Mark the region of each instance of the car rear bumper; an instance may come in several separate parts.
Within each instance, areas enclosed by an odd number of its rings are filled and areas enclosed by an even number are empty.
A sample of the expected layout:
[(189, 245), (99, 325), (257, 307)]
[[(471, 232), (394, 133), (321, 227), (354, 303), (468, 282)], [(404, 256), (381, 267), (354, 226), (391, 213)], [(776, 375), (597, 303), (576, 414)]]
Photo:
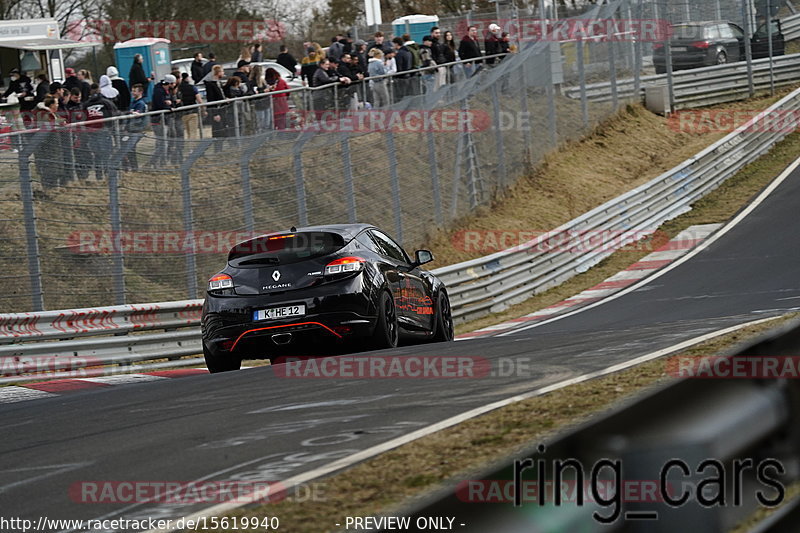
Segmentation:
[[(269, 357), (307, 344), (341, 342), (371, 334), (376, 324), (377, 314), (369, 295), (365, 294), (360, 279), (356, 277), (348, 282), (333, 284), (325, 290), (318, 287), (312, 289), (291, 291), (276, 296), (267, 295), (228, 297), (207, 296), (204, 306), (201, 327), (205, 347), (217, 354), (227, 353), (242, 358), (256, 358)], [(305, 305), (305, 315), (296, 317), (270, 320), (254, 320), (254, 314), (256, 310), (300, 304)]]

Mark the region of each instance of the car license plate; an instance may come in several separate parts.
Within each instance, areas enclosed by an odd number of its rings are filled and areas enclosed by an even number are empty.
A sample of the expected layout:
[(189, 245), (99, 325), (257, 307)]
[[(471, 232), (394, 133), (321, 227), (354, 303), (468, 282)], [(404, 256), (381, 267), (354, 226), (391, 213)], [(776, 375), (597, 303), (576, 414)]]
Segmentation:
[(305, 307), (304, 303), (299, 305), (295, 305), (263, 309), (254, 311), (254, 321), (273, 320), (301, 316), (305, 316)]
[(686, 47), (679, 47), (675, 46), (677, 47), (672, 47), (671, 50), (677, 52), (684, 52), (688, 51), (688, 48)]

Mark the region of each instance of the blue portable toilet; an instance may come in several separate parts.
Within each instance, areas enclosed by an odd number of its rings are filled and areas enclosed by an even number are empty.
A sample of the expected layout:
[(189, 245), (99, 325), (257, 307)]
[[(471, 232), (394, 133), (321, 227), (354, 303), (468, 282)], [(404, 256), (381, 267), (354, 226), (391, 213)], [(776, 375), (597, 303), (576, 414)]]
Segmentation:
[(415, 15), (409, 15), (396, 19), (392, 22), (393, 32), (395, 36), (401, 36), (405, 33), (409, 33), (413, 41), (420, 44), (422, 43), (422, 38), (430, 33), (431, 28), (438, 25), (439, 19), (436, 15), (427, 15), (417, 14)]
[(169, 47), (171, 41), (161, 38), (137, 38), (114, 45), (116, 66), (120, 74), (130, 86), (130, 70), (133, 63), (133, 59), (136, 54), (141, 54), (143, 58), (143, 68), (146, 75), (154, 79), (148, 86), (145, 101), (150, 101), (154, 85), (171, 72), (171, 59)]

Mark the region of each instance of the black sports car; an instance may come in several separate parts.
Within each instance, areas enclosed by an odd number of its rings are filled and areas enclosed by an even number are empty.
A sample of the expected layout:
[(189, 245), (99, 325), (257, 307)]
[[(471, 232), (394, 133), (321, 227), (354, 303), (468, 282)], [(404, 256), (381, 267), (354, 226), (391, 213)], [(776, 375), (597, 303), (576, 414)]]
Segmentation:
[(238, 244), (229, 251), (227, 266), (209, 280), (201, 321), (202, 338), (205, 360), (210, 373), (240, 369), (242, 359), (273, 358), (293, 352), (309, 343), (336, 344), (351, 348), (377, 349), (395, 347), (402, 341), (451, 341), (454, 331), (449, 300), (444, 284), (434, 275), (420, 267), (434, 259), (431, 251), (417, 250), (413, 261), (393, 239), (376, 227), (364, 224), (299, 227), (286, 232), (262, 235)]

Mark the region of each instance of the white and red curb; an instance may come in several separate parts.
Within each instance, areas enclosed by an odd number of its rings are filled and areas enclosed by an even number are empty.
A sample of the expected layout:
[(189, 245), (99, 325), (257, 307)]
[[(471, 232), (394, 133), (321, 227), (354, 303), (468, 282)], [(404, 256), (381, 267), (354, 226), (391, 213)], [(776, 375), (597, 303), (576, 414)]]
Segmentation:
[(116, 385), (149, 381), (158, 381), (208, 373), (206, 369), (192, 368), (176, 369), (142, 373), (122, 374), (107, 376), (62, 379), (19, 385), (0, 387), (0, 403), (10, 403), (56, 396), (85, 390), (105, 388)]
[(594, 286), (570, 298), (527, 315), (457, 336), (457, 340), (486, 337), (498, 335), (538, 321), (542, 321), (603, 299), (637, 282), (676, 260), (696, 247), (723, 224), (705, 224), (692, 226), (683, 231), (659, 249), (649, 254), (623, 271)]

